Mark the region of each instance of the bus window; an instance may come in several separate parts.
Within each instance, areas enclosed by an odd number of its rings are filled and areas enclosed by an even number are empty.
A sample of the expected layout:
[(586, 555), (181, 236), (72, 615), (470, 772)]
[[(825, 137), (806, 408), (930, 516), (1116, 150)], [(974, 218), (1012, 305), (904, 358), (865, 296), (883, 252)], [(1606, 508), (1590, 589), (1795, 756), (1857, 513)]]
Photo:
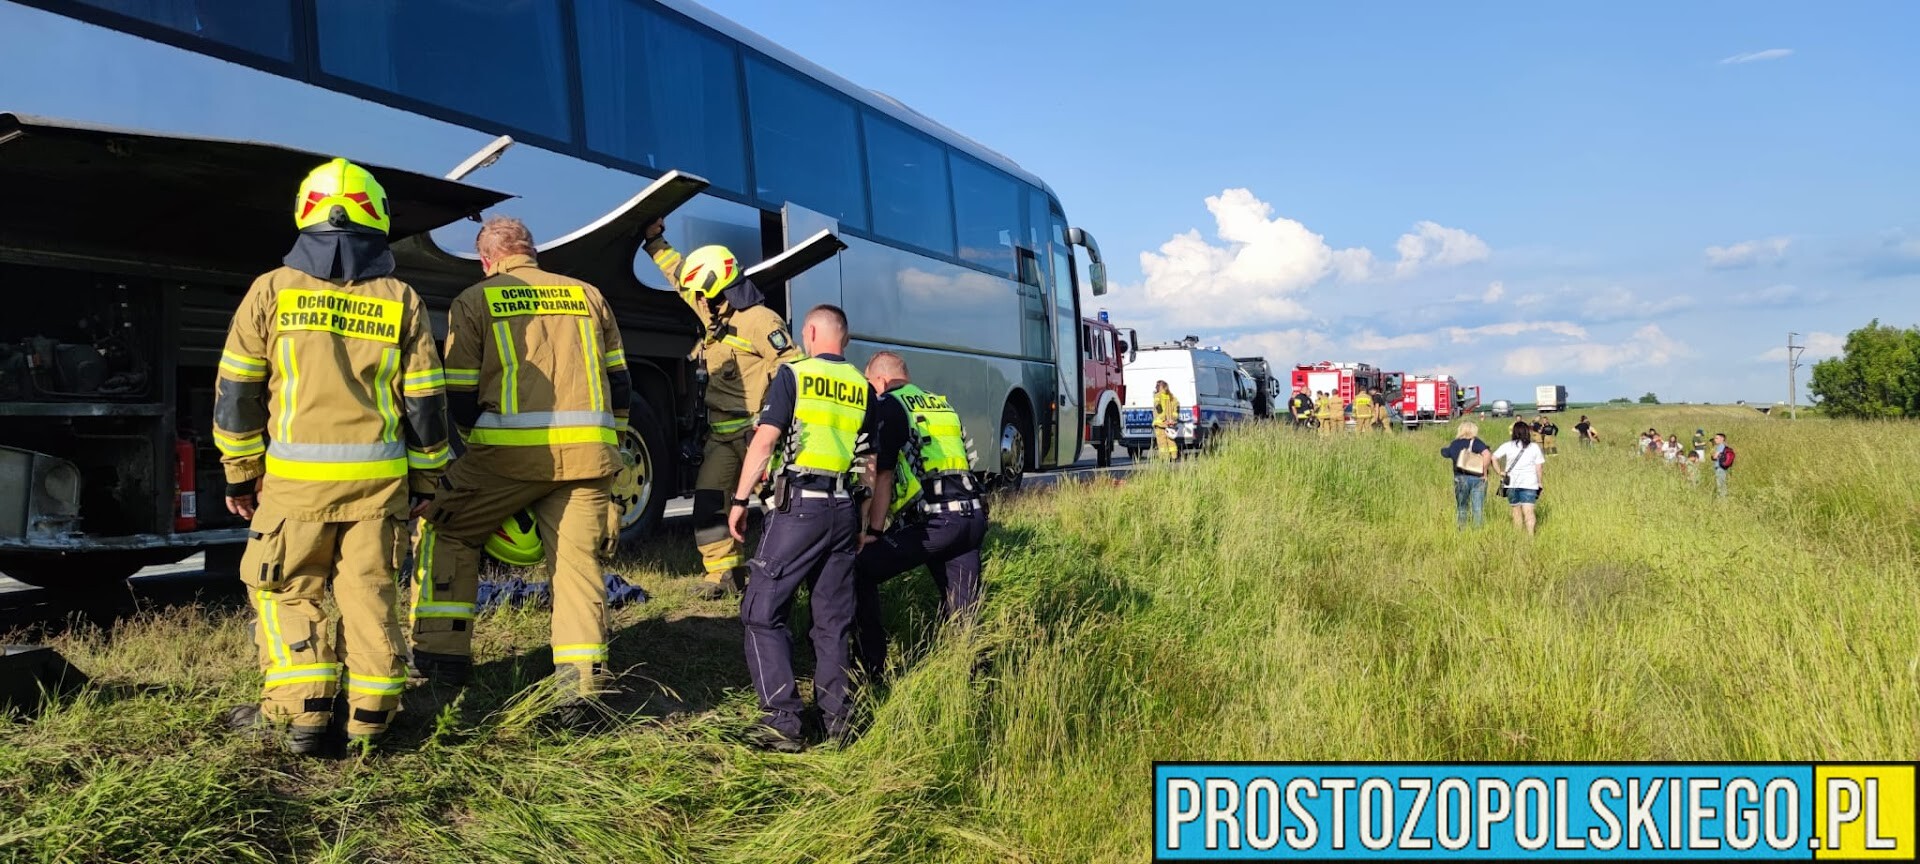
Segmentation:
[(330, 0), (316, 4), (321, 72), (425, 103), (452, 109), (511, 129), (558, 141), (571, 140), (566, 62), (557, 3), (510, 0), (482, 4), (456, 0)]
[(294, 36), (292, 5), (288, 0), (78, 0), (83, 4), (138, 19), (158, 26), (288, 63), (293, 60)]
[(1023, 275), (1016, 272), (1013, 241), (1019, 235), (1021, 218), (1020, 187), (1009, 177), (957, 152), (951, 158), (954, 192), (955, 216), (960, 258), (984, 266), (996, 274), (1016, 279)]
[(758, 198), (776, 207), (790, 201), (836, 219), (842, 225), (864, 230), (868, 224), (855, 108), (842, 97), (771, 62), (752, 56), (746, 64), (754, 167)]
[(884, 237), (947, 255), (955, 254), (953, 214), (945, 148), (934, 141), (891, 120), (868, 111), (864, 119), (874, 231)]
[(575, 0), (587, 143), (591, 149), (662, 172), (678, 168), (700, 175), (721, 189), (743, 194), (748, 192), (741, 86), (732, 45), (719, 38), (663, 14), (650, 5), (630, 0)]

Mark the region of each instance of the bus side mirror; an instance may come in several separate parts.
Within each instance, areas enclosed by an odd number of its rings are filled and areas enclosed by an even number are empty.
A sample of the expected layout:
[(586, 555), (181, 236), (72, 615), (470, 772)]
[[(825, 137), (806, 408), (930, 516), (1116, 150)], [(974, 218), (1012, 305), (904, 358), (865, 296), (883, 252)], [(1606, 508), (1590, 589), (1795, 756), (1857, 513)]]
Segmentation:
[(1091, 293), (1095, 296), (1104, 296), (1107, 292), (1106, 269), (1103, 263), (1093, 261), (1089, 266), (1089, 272), (1091, 284)]

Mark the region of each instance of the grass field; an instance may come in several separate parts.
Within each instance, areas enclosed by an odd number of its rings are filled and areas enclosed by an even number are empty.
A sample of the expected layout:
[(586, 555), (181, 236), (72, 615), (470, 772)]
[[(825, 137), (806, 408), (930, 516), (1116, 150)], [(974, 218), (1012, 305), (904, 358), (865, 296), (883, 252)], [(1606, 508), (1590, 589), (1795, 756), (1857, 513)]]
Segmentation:
[[(110, 635), (75, 631), (56, 643), (96, 684), (35, 720), (0, 724), (0, 861), (1142, 861), (1150, 844), (1152, 759), (1920, 759), (1920, 426), (1769, 420), (1745, 408), (1593, 409), (1606, 444), (1590, 452), (1567, 443), (1548, 468), (1538, 537), (1520, 537), (1492, 497), (1487, 528), (1456, 533), (1441, 431), (1323, 442), (1272, 428), (1244, 433), (1213, 456), (1112, 483), (1078, 484), (1003, 504), (988, 542), (989, 600), (982, 628), (926, 643), (927, 579), (892, 583), (899, 669), (890, 692), (871, 696), (872, 728), (851, 748), (774, 757), (731, 743), (754, 715), (736, 622), (725, 604), (690, 601), (690, 539), (670, 536), (630, 569), (657, 599), (618, 613), (615, 665), (635, 667), (616, 724), (597, 734), (542, 733), (511, 706), (515, 691), (546, 670), (543, 612), (503, 612), (481, 622), (482, 677), (455, 713), (409, 717), (388, 750), (361, 761), (292, 760), (212, 731), (218, 708), (252, 699), (258, 682), (242, 612), (177, 608), (132, 620)], [(1634, 428), (1728, 431), (1740, 455), (1730, 500), (1630, 453)]]

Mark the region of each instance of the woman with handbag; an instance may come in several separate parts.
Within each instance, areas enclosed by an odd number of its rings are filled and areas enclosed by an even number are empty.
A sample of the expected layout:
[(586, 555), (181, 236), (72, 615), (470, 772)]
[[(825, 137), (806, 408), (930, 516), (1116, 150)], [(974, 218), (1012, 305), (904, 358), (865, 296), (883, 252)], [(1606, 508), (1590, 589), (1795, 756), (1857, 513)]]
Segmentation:
[(1440, 454), (1451, 463), (1453, 471), (1457, 528), (1465, 529), (1470, 513), (1474, 526), (1483, 525), (1483, 513), (1490, 448), (1477, 437), (1477, 424), (1469, 421), (1460, 424), (1455, 439), (1440, 449)]
[(1502, 476), (1501, 494), (1508, 498), (1515, 525), (1522, 528), (1530, 535), (1534, 534), (1536, 523), (1535, 509), (1543, 487), (1545, 457), (1539, 445), (1532, 442), (1532, 428), (1526, 422), (1517, 422), (1512, 425), (1511, 440), (1501, 445), (1492, 455), (1495, 468)]

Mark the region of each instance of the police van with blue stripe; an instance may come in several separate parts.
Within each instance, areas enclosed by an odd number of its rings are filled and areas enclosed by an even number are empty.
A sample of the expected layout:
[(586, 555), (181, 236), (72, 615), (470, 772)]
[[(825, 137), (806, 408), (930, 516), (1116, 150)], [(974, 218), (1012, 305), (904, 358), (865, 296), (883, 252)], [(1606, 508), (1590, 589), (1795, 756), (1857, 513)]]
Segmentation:
[(1251, 419), (1257, 385), (1230, 355), (1216, 347), (1200, 347), (1191, 336), (1181, 342), (1139, 347), (1137, 359), (1124, 367), (1127, 401), (1122, 412), (1123, 444), (1134, 457), (1153, 450), (1153, 402), (1157, 381), (1165, 380), (1180, 409), (1179, 439), (1182, 449), (1203, 449), (1228, 426)]

